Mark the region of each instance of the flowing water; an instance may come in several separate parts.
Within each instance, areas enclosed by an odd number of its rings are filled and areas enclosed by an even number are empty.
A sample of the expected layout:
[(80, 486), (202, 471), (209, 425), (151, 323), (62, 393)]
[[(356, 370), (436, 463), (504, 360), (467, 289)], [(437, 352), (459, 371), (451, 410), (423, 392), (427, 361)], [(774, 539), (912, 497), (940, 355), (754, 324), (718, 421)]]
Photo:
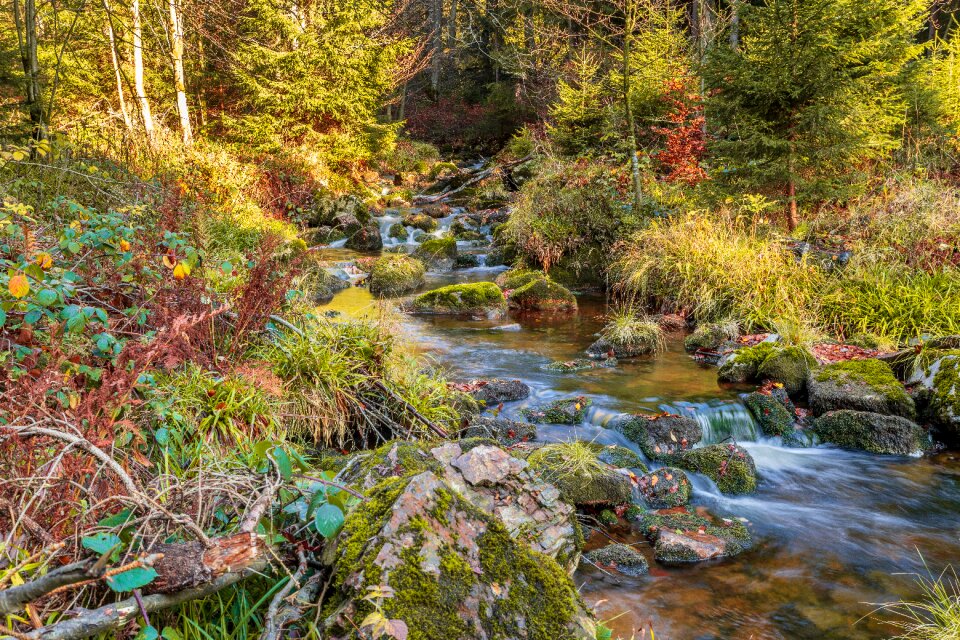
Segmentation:
[[(611, 537), (634, 545), (651, 560), (651, 574), (640, 578), (614, 577), (587, 566), (573, 576), (584, 598), (621, 638), (649, 638), (651, 627), (657, 640), (758, 639), (861, 639), (890, 637), (892, 630), (871, 613), (875, 604), (918, 595), (913, 572), (925, 573), (924, 560), (934, 572), (960, 559), (960, 459), (948, 453), (926, 458), (883, 457), (828, 448), (792, 449), (759, 437), (753, 420), (738, 399), (738, 390), (718, 386), (715, 369), (697, 364), (683, 352), (681, 339), (670, 340), (667, 351), (659, 356), (623, 361), (615, 368), (564, 374), (542, 370), (544, 364), (581, 357), (601, 326), (605, 307), (603, 298), (582, 296), (578, 314), (549, 316), (525, 314), (498, 321), (474, 321), (444, 317), (408, 317), (403, 322), (404, 337), (456, 379), (506, 378), (523, 380), (533, 388), (531, 399), (504, 407), (504, 414), (515, 419), (521, 406), (570, 395), (589, 395), (594, 402), (583, 426), (543, 426), (537, 433), (541, 440), (580, 439), (636, 447), (602, 425), (620, 412), (667, 411), (689, 415), (701, 422), (708, 443), (733, 436), (753, 455), (762, 481), (756, 494), (739, 497), (722, 496), (710, 480), (692, 475), (695, 507), (720, 515), (747, 519), (756, 545), (736, 558), (679, 567), (664, 567), (652, 562), (652, 549), (638, 533), (625, 526), (607, 532)], [(376, 309), (377, 303), (364, 288), (352, 288), (339, 293), (326, 308), (357, 316)], [(499, 270), (481, 267), (428, 276), (427, 288), (456, 281), (493, 280)], [(590, 548), (607, 544), (608, 537), (596, 532), (587, 542)], [(354, 253), (331, 249), (330, 259), (347, 259)], [(455, 216), (442, 220), (446, 228)]]

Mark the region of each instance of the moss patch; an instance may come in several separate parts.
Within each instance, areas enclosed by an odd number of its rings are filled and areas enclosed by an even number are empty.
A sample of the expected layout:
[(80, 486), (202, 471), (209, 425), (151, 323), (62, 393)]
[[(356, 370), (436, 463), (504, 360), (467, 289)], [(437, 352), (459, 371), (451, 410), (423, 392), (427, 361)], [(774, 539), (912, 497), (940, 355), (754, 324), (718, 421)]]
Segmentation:
[(457, 255), (457, 251), (456, 240), (450, 236), (446, 238), (433, 238), (423, 241), (414, 251), (413, 256), (425, 264), (428, 269), (450, 269), (455, 262)]
[(503, 313), (506, 307), (506, 301), (500, 289), (496, 284), (488, 282), (450, 285), (433, 290), (420, 295), (414, 300), (413, 307), (414, 311), (425, 313), (454, 314), (486, 314), (490, 312)]
[(664, 458), (668, 463), (683, 469), (703, 474), (715, 481), (721, 492), (731, 494), (745, 494), (755, 491), (757, 483), (757, 475), (754, 461), (748, 452), (740, 446), (731, 444), (712, 444), (704, 447), (682, 451)]
[(781, 401), (767, 394), (755, 392), (744, 397), (744, 403), (757, 421), (763, 434), (769, 436), (786, 436), (794, 431), (796, 427), (794, 418)]
[(946, 438), (952, 442), (960, 441), (960, 353), (949, 353), (939, 360), (939, 367), (933, 378), (933, 390), (930, 402), (930, 411), (935, 423), (945, 432)]
[(431, 232), (436, 230), (438, 225), (435, 219), (427, 215), (419, 213), (405, 215), (402, 221), (403, 225), (421, 230), (427, 232)]
[(406, 228), (403, 224), (399, 223), (395, 223), (389, 228), (388, 233), (388, 237), (397, 239), (405, 242), (408, 238), (408, 232)]
[(535, 407), (522, 409), (521, 414), (530, 422), (537, 424), (546, 423), (575, 425), (582, 423), (587, 409), (592, 403), (591, 399), (584, 396), (559, 400)]
[(740, 333), (736, 322), (721, 322), (719, 323), (707, 323), (699, 325), (692, 334), (685, 339), (684, 346), (687, 351), (696, 351), (700, 349), (711, 350), (716, 350), (725, 343), (735, 340)]
[(815, 414), (819, 415), (832, 410), (847, 409), (880, 413), (888, 413), (912, 419), (916, 416), (915, 404), (902, 384), (898, 381), (889, 365), (876, 359), (844, 361), (826, 366), (813, 374), (809, 387), (810, 405)]
[(909, 455), (925, 449), (927, 445), (927, 438), (922, 428), (917, 424), (902, 417), (848, 410), (830, 411), (813, 422), (812, 428), (822, 441), (835, 444), (844, 448), (862, 450), (877, 454)]
[(522, 310), (539, 311), (575, 311), (577, 307), (576, 297), (567, 289), (561, 285), (545, 277), (541, 277), (530, 281), (512, 291), (509, 296), (509, 302), (511, 306)]
[(370, 292), (376, 295), (398, 295), (411, 292), (424, 284), (425, 266), (419, 261), (404, 255), (391, 254), (380, 257), (373, 263), (370, 274)]
[(801, 347), (793, 346), (781, 349), (767, 357), (758, 368), (758, 378), (770, 380), (781, 383), (790, 395), (796, 395), (805, 391), (808, 374), (816, 365), (816, 360), (807, 350)]
[(753, 381), (757, 379), (760, 365), (779, 348), (772, 342), (762, 342), (754, 346), (739, 349), (729, 356), (721, 363), (718, 373), (718, 378), (721, 382), (738, 383), (744, 383)]
[(497, 277), (496, 282), (503, 290), (513, 290), (525, 285), (539, 278), (544, 277), (544, 273), (540, 271), (521, 268), (515, 268), (501, 274)]
[(598, 449), (597, 458), (602, 462), (617, 468), (639, 469), (641, 473), (646, 473), (647, 468), (644, 462), (636, 453), (625, 447), (617, 445), (604, 446), (600, 445), (595, 445)]

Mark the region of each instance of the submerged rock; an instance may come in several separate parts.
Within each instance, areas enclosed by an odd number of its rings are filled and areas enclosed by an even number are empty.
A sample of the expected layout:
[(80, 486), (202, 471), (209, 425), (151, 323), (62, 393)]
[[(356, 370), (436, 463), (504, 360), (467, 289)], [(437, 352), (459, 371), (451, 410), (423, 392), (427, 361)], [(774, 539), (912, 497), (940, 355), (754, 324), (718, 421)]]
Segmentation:
[(725, 519), (715, 522), (680, 508), (647, 513), (640, 519), (640, 526), (649, 539), (654, 542), (655, 559), (659, 562), (668, 563), (689, 563), (735, 556), (749, 548), (751, 544), (751, 536), (743, 524), (734, 520)]
[(370, 271), (369, 286), (371, 293), (384, 296), (399, 295), (413, 291), (423, 285), (425, 272), (423, 264), (419, 261), (404, 255), (390, 254), (381, 257), (374, 262)]
[(438, 225), (435, 219), (427, 215), (420, 213), (411, 213), (404, 216), (402, 220), (402, 224), (408, 227), (412, 227), (427, 232), (431, 232), (436, 230)]
[(388, 231), (388, 237), (397, 239), (403, 242), (406, 242), (408, 238), (408, 231), (404, 225), (400, 223), (395, 223), (391, 225)]
[(575, 425), (583, 422), (587, 408), (591, 405), (592, 401), (583, 395), (577, 397), (558, 400), (542, 405), (522, 409), (521, 414), (530, 422), (537, 424), (546, 423)]
[(471, 254), (458, 254), (455, 261), (454, 268), (461, 269), (478, 267), (480, 263), (478, 256)]
[(632, 547), (621, 543), (616, 543), (588, 552), (585, 556), (587, 560), (605, 570), (614, 570), (626, 576), (635, 577), (648, 573), (649, 567), (646, 558)]
[(754, 392), (744, 396), (744, 403), (757, 421), (763, 434), (769, 436), (786, 436), (796, 429), (795, 417), (789, 411), (782, 400), (771, 395), (759, 392)]
[(487, 282), (476, 283), (451, 285), (432, 290), (416, 297), (412, 306), (413, 311), (420, 313), (445, 314), (481, 315), (491, 318), (500, 318), (506, 313), (506, 301), (501, 291), (495, 284)]
[(463, 433), (464, 437), (471, 438), (476, 437), (489, 438), (507, 446), (536, 439), (536, 427), (530, 423), (520, 422), (498, 417), (481, 417), (472, 418), (470, 423)]
[(476, 400), (483, 403), (488, 407), (493, 407), (502, 402), (518, 401), (530, 396), (530, 387), (520, 380), (490, 379), (469, 383), (470, 389), (469, 394)]
[(711, 444), (703, 447), (681, 451), (663, 458), (672, 465), (690, 471), (700, 473), (712, 479), (721, 492), (731, 494), (745, 494), (755, 491), (757, 484), (757, 473), (755, 464), (749, 453), (744, 448), (734, 444)]
[(812, 429), (823, 442), (832, 443), (845, 448), (862, 450), (878, 454), (909, 455), (926, 449), (928, 444), (925, 432), (920, 425), (899, 416), (884, 415), (875, 413), (849, 410), (830, 411), (813, 421)]
[(664, 457), (692, 447), (702, 439), (703, 435), (701, 425), (693, 418), (676, 415), (665, 415), (651, 416), (625, 414), (614, 419), (609, 426), (639, 446), (641, 450), (649, 459), (660, 459)]
[(344, 640), (356, 637), (355, 624), (376, 609), (366, 598), (371, 587), (392, 589), (393, 597), (383, 599), (379, 611), (388, 619), (404, 620), (418, 638), (477, 640), (492, 638), (572, 638), (586, 640), (595, 638), (595, 626), (567, 574), (555, 561), (511, 537), (507, 523), (464, 498), (457, 489), (431, 471), (381, 484), (347, 519), (340, 537), (333, 584), (341, 603), (325, 620), (325, 637)]
[(818, 416), (833, 410), (845, 409), (895, 415), (910, 419), (917, 417), (915, 405), (902, 384), (898, 381), (889, 365), (875, 359), (844, 361), (829, 365), (811, 373), (808, 380), (808, 392), (810, 409)]
[(457, 253), (456, 239), (449, 237), (447, 238), (433, 238), (423, 241), (414, 251), (413, 256), (423, 262), (427, 270), (442, 271), (448, 271), (452, 269), (456, 261)]
[(638, 487), (646, 505), (652, 509), (663, 509), (684, 506), (689, 503), (692, 491), (690, 481), (682, 470), (668, 467), (664, 467), (653, 471), (643, 476), (638, 479)]
[(578, 359), (567, 361), (554, 362), (543, 366), (543, 370), (566, 373), (605, 368), (614, 368), (617, 364), (616, 358), (607, 358), (603, 360)]

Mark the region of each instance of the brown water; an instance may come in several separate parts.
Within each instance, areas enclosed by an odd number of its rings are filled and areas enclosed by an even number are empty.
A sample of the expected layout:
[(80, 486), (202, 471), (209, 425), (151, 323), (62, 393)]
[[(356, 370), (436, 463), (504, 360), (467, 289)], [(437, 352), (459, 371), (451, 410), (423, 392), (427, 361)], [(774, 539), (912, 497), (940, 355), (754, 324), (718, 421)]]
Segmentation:
[[(772, 440), (758, 440), (753, 421), (738, 400), (737, 391), (718, 387), (715, 369), (699, 365), (684, 353), (679, 338), (670, 341), (669, 349), (659, 356), (622, 362), (618, 367), (564, 375), (540, 369), (549, 362), (580, 357), (601, 326), (605, 307), (602, 298), (580, 297), (580, 313), (564, 316), (523, 315), (496, 322), (434, 317), (409, 317), (402, 322), (403, 336), (457, 378), (519, 377), (534, 388), (531, 400), (505, 407), (504, 414), (514, 416), (523, 404), (574, 394), (590, 395), (594, 404), (584, 424), (576, 427), (543, 426), (537, 437), (552, 440), (576, 438), (629, 445), (620, 435), (600, 426), (616, 413), (666, 409), (695, 416), (705, 428), (706, 440), (717, 441), (732, 433), (753, 455), (762, 481), (756, 494), (742, 497), (722, 496), (708, 479), (694, 476), (694, 504), (722, 516), (747, 518), (756, 546), (738, 558), (680, 567), (663, 567), (653, 562), (650, 546), (626, 526), (610, 532), (612, 537), (636, 545), (651, 561), (651, 575), (635, 579), (608, 576), (588, 566), (574, 574), (584, 598), (622, 638), (648, 638), (651, 626), (658, 640), (757, 639), (862, 639), (890, 637), (892, 631), (871, 615), (875, 604), (917, 595), (911, 573), (924, 571), (920, 553), (934, 572), (960, 559), (960, 462), (950, 454), (932, 458), (881, 457), (829, 448), (789, 449)], [(352, 288), (341, 293), (327, 306), (352, 315), (373, 312), (378, 306), (365, 289)], [(429, 287), (457, 280), (492, 280), (497, 271), (474, 269), (430, 278)], [(597, 533), (587, 543), (597, 547), (607, 540)]]

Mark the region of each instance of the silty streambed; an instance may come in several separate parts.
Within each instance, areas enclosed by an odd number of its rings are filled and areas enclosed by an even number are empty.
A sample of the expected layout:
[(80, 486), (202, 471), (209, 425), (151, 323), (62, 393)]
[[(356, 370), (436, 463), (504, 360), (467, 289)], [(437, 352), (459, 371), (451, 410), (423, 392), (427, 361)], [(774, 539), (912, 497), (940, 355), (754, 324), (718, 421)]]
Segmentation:
[[(651, 560), (651, 574), (640, 578), (613, 577), (586, 565), (573, 576), (585, 599), (618, 635), (648, 639), (651, 626), (659, 640), (756, 639), (860, 639), (889, 637), (893, 631), (871, 615), (875, 604), (918, 595), (912, 572), (925, 572), (923, 561), (935, 572), (960, 558), (960, 459), (947, 453), (931, 458), (882, 457), (829, 448), (791, 449), (758, 437), (753, 420), (738, 399), (737, 390), (718, 387), (715, 369), (699, 365), (683, 352), (681, 341), (674, 339), (660, 356), (620, 362), (616, 368), (564, 374), (542, 370), (549, 362), (579, 358), (602, 325), (603, 299), (580, 296), (580, 312), (570, 315), (521, 315), (498, 321), (475, 321), (445, 317), (407, 317), (403, 322), (404, 338), (458, 379), (517, 378), (533, 387), (532, 399), (504, 406), (504, 415), (518, 419), (522, 406), (571, 395), (589, 395), (594, 402), (583, 426), (542, 426), (537, 433), (541, 440), (580, 439), (636, 447), (602, 424), (618, 413), (667, 410), (696, 417), (704, 425), (705, 441), (717, 442), (733, 434), (753, 455), (762, 481), (757, 492), (745, 497), (724, 497), (708, 479), (692, 474), (695, 506), (719, 515), (747, 519), (755, 541), (754, 548), (736, 558), (678, 567), (657, 565), (643, 537), (625, 525), (608, 532), (614, 538), (636, 545)], [(357, 316), (376, 308), (377, 303), (364, 288), (342, 290), (326, 308)], [(427, 288), (458, 281), (493, 280), (499, 270), (476, 268), (428, 276)], [(597, 532), (588, 540), (588, 547), (603, 546), (608, 538)], [(330, 258), (349, 259), (350, 253), (336, 249)]]

